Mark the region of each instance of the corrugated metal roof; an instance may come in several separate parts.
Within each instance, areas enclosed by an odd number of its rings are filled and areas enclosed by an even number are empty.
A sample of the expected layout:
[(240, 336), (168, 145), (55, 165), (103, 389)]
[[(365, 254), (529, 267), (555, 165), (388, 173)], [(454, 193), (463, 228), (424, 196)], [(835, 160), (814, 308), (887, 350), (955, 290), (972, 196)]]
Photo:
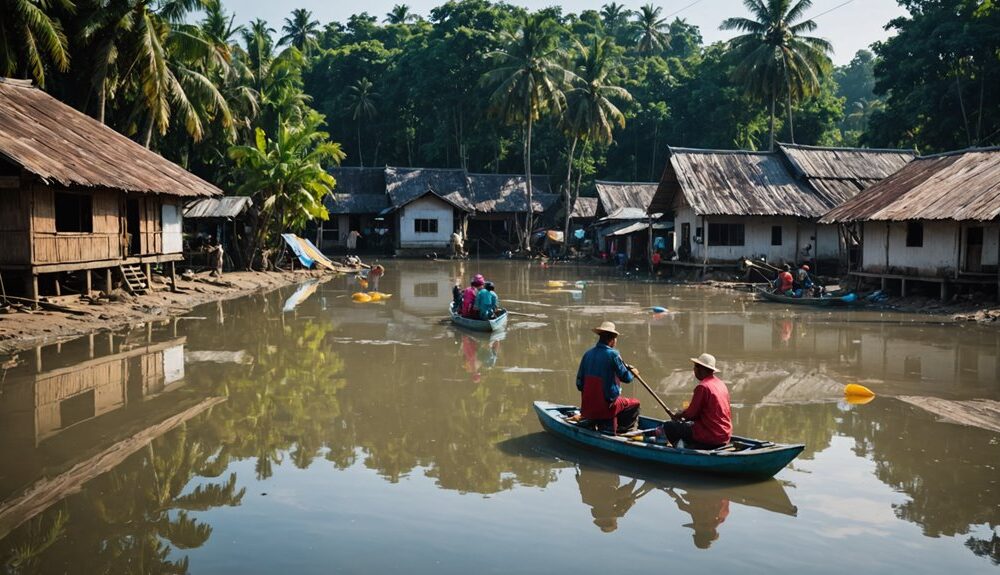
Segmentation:
[(234, 218), (240, 216), (253, 205), (251, 198), (244, 196), (225, 196), (213, 198), (204, 198), (191, 201), (184, 206), (184, 218)]
[(901, 169), (825, 215), (820, 221), (824, 223), (859, 221), (954, 220), (990, 221), (1000, 218), (1000, 148), (966, 150), (918, 158)]
[[(522, 175), (498, 174), (467, 174), (468, 198), (477, 213), (523, 213), (527, 211), (527, 201), (526, 178)], [(532, 176), (532, 196), (533, 212), (538, 213), (544, 212), (558, 201), (558, 195), (552, 194), (548, 176)]]
[(467, 192), (466, 172), (461, 169), (403, 168), (385, 167), (386, 189), (390, 199), (390, 204), (397, 209), (403, 205), (417, 198), (421, 197), (430, 191), (443, 198), (455, 195), (452, 201), (471, 211), (472, 207), (465, 199)]
[(0, 155), (46, 182), (69, 186), (104, 187), (132, 192), (151, 193), (191, 197), (223, 195), (220, 189), (86, 115), (62, 103), (26, 82), (0, 79)]
[(650, 183), (644, 182), (625, 182), (595, 181), (600, 205), (598, 212), (605, 215), (611, 214), (623, 208), (637, 208), (645, 211), (656, 192), (658, 184), (654, 182)]
[(895, 172), (914, 159), (917, 155), (913, 150), (818, 147), (779, 143), (778, 147), (800, 177), (842, 180), (881, 180)]
[(650, 212), (668, 212), (674, 210), (680, 193), (686, 202), (698, 215), (780, 215), (804, 217), (818, 217), (834, 206), (831, 199), (816, 191), (793, 175), (778, 153), (670, 148), (670, 158), (656, 193), (648, 208)]
[(610, 233), (606, 234), (606, 237), (621, 236), (627, 235), (648, 229), (648, 223), (637, 222), (618, 229)]
[(598, 198), (592, 197), (578, 197), (571, 213), (571, 218), (577, 219), (594, 218), (596, 214), (598, 202)]
[(647, 219), (651, 217), (659, 217), (659, 214), (648, 215), (644, 209), (633, 207), (623, 207), (616, 210), (610, 214), (598, 220), (603, 221), (640, 220)]

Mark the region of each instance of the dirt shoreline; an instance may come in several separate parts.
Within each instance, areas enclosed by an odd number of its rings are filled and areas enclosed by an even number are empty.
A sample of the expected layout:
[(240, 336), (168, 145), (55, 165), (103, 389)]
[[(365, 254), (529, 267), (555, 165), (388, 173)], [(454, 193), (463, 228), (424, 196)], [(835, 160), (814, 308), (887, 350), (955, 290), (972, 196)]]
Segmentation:
[(83, 313), (79, 315), (42, 309), (30, 312), (16, 311), (0, 314), (0, 354), (8, 354), (100, 331), (111, 331), (152, 320), (161, 320), (186, 313), (201, 304), (230, 299), (299, 283), (310, 278), (335, 277), (333, 272), (299, 270), (279, 272), (234, 272), (225, 274), (219, 281), (203, 273), (190, 280), (178, 278), (178, 292), (173, 292), (158, 278), (154, 278), (152, 292), (144, 295), (124, 297), (121, 301), (109, 301), (102, 299), (100, 304), (95, 305), (77, 296), (66, 296), (46, 299), (50, 302)]

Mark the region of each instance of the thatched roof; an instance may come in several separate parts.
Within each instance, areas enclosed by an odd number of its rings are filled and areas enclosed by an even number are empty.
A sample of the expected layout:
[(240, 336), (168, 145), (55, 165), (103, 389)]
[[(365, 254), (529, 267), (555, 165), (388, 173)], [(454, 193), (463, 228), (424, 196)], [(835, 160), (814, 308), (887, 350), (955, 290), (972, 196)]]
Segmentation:
[[(525, 213), (527, 209), (527, 201), (526, 178), (522, 175), (496, 174), (467, 174), (468, 193), (467, 197), (477, 213)], [(560, 197), (551, 193), (550, 185), (548, 176), (532, 176), (532, 201), (534, 213), (542, 213), (554, 205)]]
[(0, 158), (22, 168), (45, 182), (69, 186), (101, 187), (132, 192), (191, 197), (223, 195), (221, 190), (88, 116), (64, 104), (27, 82), (0, 78)]
[[(361, 194), (341, 193), (334, 193), (327, 196), (324, 201), (325, 206), (331, 215), (338, 214), (377, 214), (389, 207), (389, 202), (388, 198), (384, 193), (379, 195), (365, 193)], [(340, 189), (339, 184), (337, 189)]]
[(923, 220), (987, 221), (1000, 219), (1000, 148), (981, 148), (917, 158), (895, 173), (825, 215), (820, 221), (824, 223), (859, 221), (890, 221)]
[(403, 168), (385, 167), (386, 188), (391, 206), (397, 209), (425, 195), (430, 192), (461, 209), (472, 211), (473, 207), (465, 198), (467, 194), (466, 172), (461, 169)]
[(329, 170), (330, 175), (334, 177), (336, 181), (335, 193), (355, 195), (363, 194), (368, 195), (384, 195), (386, 191), (385, 168), (379, 167), (374, 168), (354, 167), (337, 167)]
[(570, 217), (576, 219), (595, 218), (598, 204), (598, 198), (592, 197), (578, 197), (575, 203)]
[(807, 182), (833, 206), (839, 205), (855, 196), (860, 191), (892, 174), (914, 159), (916, 155), (915, 151), (896, 149), (833, 148), (807, 146), (788, 144), (779, 144), (779, 149), (784, 156), (795, 175)]
[(657, 189), (658, 183), (595, 181), (599, 202), (598, 214), (603, 216), (612, 214), (623, 208), (636, 208), (646, 211)]
[(648, 212), (671, 212), (682, 198), (699, 215), (782, 216), (819, 217), (835, 205), (829, 197), (814, 190), (803, 181), (794, 176), (778, 153), (670, 148), (670, 158), (656, 193), (648, 208)]
[(190, 201), (184, 207), (184, 218), (236, 218), (252, 207), (253, 203), (250, 197), (244, 196), (226, 196), (222, 197), (204, 198)]

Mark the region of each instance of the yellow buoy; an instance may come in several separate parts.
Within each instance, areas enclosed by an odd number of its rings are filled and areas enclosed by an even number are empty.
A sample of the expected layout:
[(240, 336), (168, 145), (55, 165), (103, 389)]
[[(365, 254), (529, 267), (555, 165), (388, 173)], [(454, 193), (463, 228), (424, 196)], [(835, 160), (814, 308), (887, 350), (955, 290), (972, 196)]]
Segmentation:
[(851, 397), (868, 398), (872, 398), (876, 395), (870, 389), (862, 385), (853, 383), (845, 386), (844, 392), (846, 396)]
[(549, 280), (547, 283), (547, 287), (554, 288), (556, 288), (561, 287), (565, 285), (565, 282), (560, 280)]
[(845, 400), (848, 404), (853, 405), (862, 405), (872, 402), (875, 396), (873, 396), (845, 395)]
[(370, 299), (370, 301), (374, 302), (378, 302), (382, 299), (382, 295), (378, 292), (371, 292), (369, 293)]
[(360, 303), (366, 303), (372, 301), (371, 295), (361, 292), (357, 292), (352, 295), (353, 301)]

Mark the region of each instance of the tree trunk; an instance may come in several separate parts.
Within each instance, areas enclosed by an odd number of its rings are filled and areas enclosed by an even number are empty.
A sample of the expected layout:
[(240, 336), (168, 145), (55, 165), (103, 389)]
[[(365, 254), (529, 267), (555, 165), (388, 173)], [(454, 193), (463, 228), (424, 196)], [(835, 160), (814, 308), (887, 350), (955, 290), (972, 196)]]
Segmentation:
[(972, 140), (968, 117), (966, 111), (959, 75), (960, 74), (958, 70), (956, 70), (956, 89), (963, 121), (964, 128), (967, 138), (967, 146), (972, 147)]
[(363, 167), (362, 145), (361, 136), (361, 122), (359, 118), (357, 129), (358, 149), (359, 163), (359, 167)]
[(153, 130), (154, 125), (154, 121), (152, 117), (150, 117), (149, 120), (144, 137), (144, 147), (150, 149)]
[(562, 250), (563, 255), (568, 254), (569, 240), (569, 234), (571, 219), (571, 215), (573, 208), (572, 180), (571, 176), (572, 172), (572, 166), (578, 137), (574, 135), (569, 149), (567, 175), (564, 190), (564, 204), (565, 208), (564, 235)]
[(101, 81), (101, 86), (98, 92), (98, 120), (101, 124), (105, 123), (106, 92), (106, 87), (107, 83), (106, 79)]
[(793, 121), (793, 114), (792, 105), (791, 90), (789, 89), (787, 101), (788, 105), (788, 109), (789, 129), (790, 143), (795, 144)]
[(527, 114), (527, 120), (524, 145), (524, 154), (526, 181), (527, 201), (526, 227), (524, 237), (524, 248), (527, 252), (531, 252), (531, 247), (530, 242), (533, 229), (533, 195), (531, 173), (531, 143), (533, 119), (529, 110)]
[(654, 181), (656, 178), (655, 170), (656, 158), (657, 160), (656, 151), (658, 143), (658, 136), (659, 122), (656, 122), (654, 127), (653, 144), (651, 151), (650, 174), (649, 181)]
[(774, 151), (775, 137), (774, 125), (775, 123), (775, 111), (776, 95), (772, 90), (771, 99), (770, 113), (769, 126), (770, 138), (769, 147), (769, 151)]

